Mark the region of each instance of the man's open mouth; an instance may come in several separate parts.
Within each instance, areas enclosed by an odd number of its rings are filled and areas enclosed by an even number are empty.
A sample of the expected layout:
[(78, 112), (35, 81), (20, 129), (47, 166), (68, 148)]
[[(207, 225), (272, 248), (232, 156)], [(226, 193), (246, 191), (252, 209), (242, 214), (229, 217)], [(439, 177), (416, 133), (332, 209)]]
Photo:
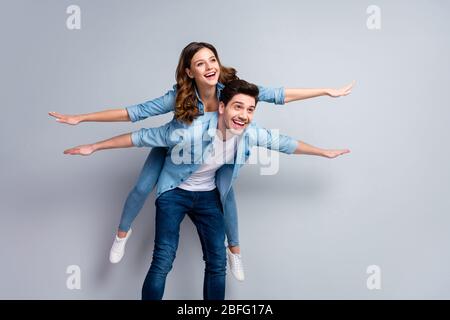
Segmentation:
[(246, 124), (246, 122), (236, 119), (232, 119), (232, 121), (235, 126), (235, 127), (240, 128), (244, 128)]

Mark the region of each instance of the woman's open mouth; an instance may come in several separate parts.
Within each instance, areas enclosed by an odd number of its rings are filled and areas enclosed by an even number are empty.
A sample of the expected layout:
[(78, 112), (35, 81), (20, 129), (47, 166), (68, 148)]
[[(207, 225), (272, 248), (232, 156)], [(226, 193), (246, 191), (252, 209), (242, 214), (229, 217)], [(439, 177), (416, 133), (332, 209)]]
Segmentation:
[(206, 79), (207, 78), (209, 80), (211, 80), (215, 78), (216, 74), (216, 73), (217, 72), (213, 71), (211, 72), (210, 72), (204, 75)]

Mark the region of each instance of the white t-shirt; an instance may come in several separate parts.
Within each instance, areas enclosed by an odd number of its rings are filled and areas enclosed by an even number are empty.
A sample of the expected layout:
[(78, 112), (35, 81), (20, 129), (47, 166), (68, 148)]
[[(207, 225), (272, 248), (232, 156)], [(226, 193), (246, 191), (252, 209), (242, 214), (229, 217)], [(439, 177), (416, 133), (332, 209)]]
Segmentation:
[(204, 163), (200, 165), (199, 169), (192, 174), (191, 176), (178, 186), (179, 188), (190, 191), (210, 191), (216, 188), (215, 179), (215, 173), (224, 163), (232, 163), (237, 149), (237, 145), (239, 140), (237, 134), (227, 140), (223, 141), (220, 137), (216, 135), (213, 140), (213, 143), (210, 154), (206, 157)]

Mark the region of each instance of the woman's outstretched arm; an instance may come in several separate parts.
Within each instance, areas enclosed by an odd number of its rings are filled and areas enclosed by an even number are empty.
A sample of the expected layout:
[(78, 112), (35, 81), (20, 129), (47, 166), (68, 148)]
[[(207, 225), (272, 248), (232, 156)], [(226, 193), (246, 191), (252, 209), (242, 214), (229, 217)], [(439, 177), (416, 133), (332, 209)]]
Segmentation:
[(158, 98), (154, 99), (138, 104), (119, 109), (110, 109), (98, 112), (75, 115), (68, 115), (55, 112), (49, 112), (48, 114), (56, 119), (58, 122), (72, 125), (76, 125), (82, 122), (109, 122), (130, 121), (134, 122), (145, 119), (148, 117), (163, 114), (174, 110), (175, 106), (175, 100), (176, 94), (174, 89), (168, 91), (166, 94)]
[(48, 115), (55, 117), (57, 122), (75, 125), (81, 122), (95, 121), (96, 122), (106, 122), (127, 121), (131, 121), (127, 111), (124, 107), (123, 109), (113, 109), (97, 112), (85, 114), (75, 115), (69, 115), (61, 114), (57, 112), (49, 112)]
[(336, 97), (345, 96), (352, 92), (351, 91), (356, 81), (353, 82), (341, 88), (336, 89), (330, 88), (311, 89), (301, 88), (289, 88), (285, 89), (285, 97), (284, 102), (286, 103), (294, 101), (306, 99), (316, 97), (327, 95), (331, 97)]

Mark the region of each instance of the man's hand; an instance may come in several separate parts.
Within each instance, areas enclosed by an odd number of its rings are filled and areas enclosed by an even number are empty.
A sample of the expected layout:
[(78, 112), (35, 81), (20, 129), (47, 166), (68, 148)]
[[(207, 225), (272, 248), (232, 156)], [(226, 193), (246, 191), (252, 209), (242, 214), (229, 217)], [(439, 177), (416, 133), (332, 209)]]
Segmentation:
[(342, 155), (350, 152), (350, 150), (346, 149), (342, 149), (338, 150), (327, 150), (323, 151), (323, 156), (329, 158), (335, 158)]
[(91, 144), (87, 144), (89, 145), (82, 145), (72, 148), (68, 149), (64, 151), (64, 154), (75, 155), (81, 155), (86, 156), (92, 154), (95, 150), (94, 146)]
[(81, 120), (79, 116), (73, 115), (65, 115), (55, 112), (49, 112), (48, 114), (53, 117), (55, 117), (57, 122), (64, 123), (72, 125), (76, 125), (81, 122)]
[(353, 81), (353, 82), (341, 88), (337, 89), (327, 89), (325, 93), (331, 97), (338, 97), (345, 96), (351, 93), (351, 91), (355, 83), (355, 81)]

